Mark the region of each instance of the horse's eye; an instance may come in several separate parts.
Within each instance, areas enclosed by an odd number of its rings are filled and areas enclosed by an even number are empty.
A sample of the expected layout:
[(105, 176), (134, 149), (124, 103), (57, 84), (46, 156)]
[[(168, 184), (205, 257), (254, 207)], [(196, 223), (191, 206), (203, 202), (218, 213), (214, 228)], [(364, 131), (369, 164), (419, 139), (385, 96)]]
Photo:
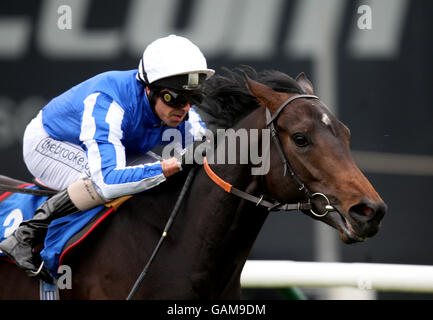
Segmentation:
[(306, 147), (309, 143), (308, 139), (307, 138), (304, 134), (300, 133), (295, 133), (292, 137), (293, 140), (298, 147)]

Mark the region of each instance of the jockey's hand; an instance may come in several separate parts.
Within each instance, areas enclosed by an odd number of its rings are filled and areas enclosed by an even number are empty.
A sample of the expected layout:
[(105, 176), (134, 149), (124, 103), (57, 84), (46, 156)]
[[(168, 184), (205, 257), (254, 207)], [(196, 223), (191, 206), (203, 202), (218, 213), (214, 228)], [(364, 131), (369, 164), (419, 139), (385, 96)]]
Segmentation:
[(169, 176), (173, 175), (178, 172), (183, 170), (187, 170), (193, 167), (201, 166), (203, 162), (203, 158), (206, 154), (206, 143), (205, 139), (202, 141), (196, 141), (192, 144), (183, 150), (184, 152), (178, 157), (174, 157), (161, 161), (161, 165), (164, 176), (168, 178)]
[(186, 147), (184, 151), (185, 151), (181, 156), (179, 160), (179, 162), (181, 170), (186, 170), (193, 167), (197, 167), (202, 165), (203, 163), (203, 158), (206, 154), (206, 148), (205, 144), (206, 144), (205, 138), (203, 141), (197, 140), (199, 141), (194, 141), (190, 146)]
[(179, 164), (179, 160), (175, 157), (174, 157), (161, 161), (161, 165), (164, 176), (167, 178), (171, 176), (180, 171), (181, 171), (181, 168)]

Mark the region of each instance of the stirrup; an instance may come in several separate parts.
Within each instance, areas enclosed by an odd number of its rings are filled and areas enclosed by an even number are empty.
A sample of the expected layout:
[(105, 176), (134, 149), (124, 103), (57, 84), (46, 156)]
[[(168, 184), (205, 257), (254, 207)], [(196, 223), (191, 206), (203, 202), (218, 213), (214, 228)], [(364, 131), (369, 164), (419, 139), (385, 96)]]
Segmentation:
[(41, 264), (39, 267), (37, 271), (27, 270), (25, 271), (26, 273), (29, 277), (41, 280), (49, 284), (53, 284), (54, 282), (53, 278), (49, 272), (45, 269), (44, 265), (44, 261), (43, 260)]
[(44, 266), (44, 262), (43, 260), (37, 271), (30, 270), (26, 270), (26, 274), (27, 273), (29, 277), (37, 277), (41, 272)]

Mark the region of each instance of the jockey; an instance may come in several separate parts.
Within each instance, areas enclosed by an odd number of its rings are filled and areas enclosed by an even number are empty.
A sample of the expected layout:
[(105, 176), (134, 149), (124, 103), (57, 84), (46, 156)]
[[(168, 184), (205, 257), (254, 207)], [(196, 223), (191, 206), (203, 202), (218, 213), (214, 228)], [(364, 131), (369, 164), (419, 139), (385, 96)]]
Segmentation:
[(24, 135), (23, 150), (24, 160), (29, 170), (38, 181), (50, 188), (61, 191), (40, 206), (31, 220), (23, 221), (13, 234), (0, 243), (0, 250), (30, 274), (42, 266), (39, 254), (33, 255), (32, 248), (44, 241), (50, 221), (63, 216), (92, 208), (122, 196), (137, 193), (156, 186), (186, 166), (184, 158), (170, 158), (163, 161), (153, 157), (151, 162), (132, 166), (126, 164), (127, 154), (144, 154), (156, 146), (167, 144), (171, 141), (163, 141), (163, 134), (169, 128), (179, 129), (182, 139), (181, 149), (204, 135), (205, 127), (198, 114), (191, 106), (201, 101), (203, 82), (214, 74), (214, 70), (207, 68), (206, 60), (199, 48), (186, 38), (171, 35), (156, 40), (147, 46), (139, 63), (138, 70), (105, 72), (83, 82), (50, 101), (28, 125)]

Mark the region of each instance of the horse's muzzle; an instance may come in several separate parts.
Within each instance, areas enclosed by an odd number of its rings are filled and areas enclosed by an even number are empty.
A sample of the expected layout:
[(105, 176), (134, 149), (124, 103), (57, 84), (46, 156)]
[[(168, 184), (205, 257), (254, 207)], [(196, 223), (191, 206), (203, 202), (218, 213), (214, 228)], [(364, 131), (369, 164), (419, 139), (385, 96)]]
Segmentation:
[(387, 205), (382, 201), (370, 202), (372, 201), (362, 201), (357, 204), (352, 206), (349, 210), (349, 216), (356, 233), (362, 237), (372, 237), (379, 231), (380, 223), (387, 211)]

